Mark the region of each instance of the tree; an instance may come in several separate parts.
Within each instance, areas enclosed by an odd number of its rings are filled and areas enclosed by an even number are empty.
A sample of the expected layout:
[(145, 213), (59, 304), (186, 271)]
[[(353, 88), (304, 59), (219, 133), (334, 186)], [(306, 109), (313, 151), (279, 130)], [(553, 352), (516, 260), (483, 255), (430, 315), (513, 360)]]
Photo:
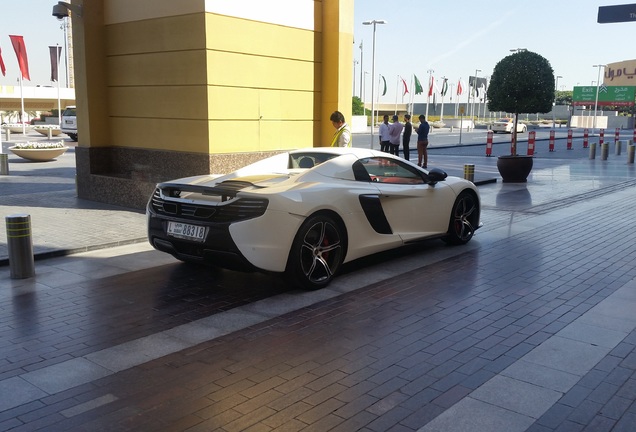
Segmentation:
[(360, 98), (356, 96), (352, 96), (352, 115), (365, 115), (365, 111), (364, 106)]
[(511, 151), (512, 155), (516, 155), (518, 113), (546, 113), (550, 111), (555, 98), (555, 81), (553, 69), (547, 59), (536, 53), (529, 51), (520, 51), (507, 56), (498, 62), (494, 69), (487, 93), (488, 99), (488, 108), (491, 112), (496, 111), (510, 112), (515, 114)]
[(573, 92), (571, 91), (557, 91), (556, 94), (556, 105), (572, 105)]

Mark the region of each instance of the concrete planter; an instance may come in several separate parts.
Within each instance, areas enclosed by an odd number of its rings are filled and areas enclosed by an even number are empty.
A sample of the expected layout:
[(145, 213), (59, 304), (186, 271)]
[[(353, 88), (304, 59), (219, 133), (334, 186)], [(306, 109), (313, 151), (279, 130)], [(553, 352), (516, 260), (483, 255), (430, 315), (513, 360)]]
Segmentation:
[(33, 126), (29, 125), (25, 125), (24, 128), (22, 125), (16, 124), (8, 124), (3, 126), (4, 130), (7, 130), (12, 133), (21, 134), (23, 133), (23, 130), (28, 133), (29, 132), (33, 129)]
[(35, 161), (40, 162), (53, 160), (65, 153), (68, 149), (68, 147), (36, 149), (23, 149), (12, 147), (8, 149), (14, 154), (20, 157), (31, 161)]
[(527, 178), (533, 167), (533, 157), (525, 155), (509, 155), (505, 156), (499, 156), (497, 162), (497, 167), (504, 183), (520, 183), (527, 182)]
[(55, 128), (47, 127), (46, 126), (42, 127), (34, 126), (34, 130), (39, 133), (48, 137), (50, 132), (50, 136), (56, 136), (60, 135), (61, 132), (59, 128)]

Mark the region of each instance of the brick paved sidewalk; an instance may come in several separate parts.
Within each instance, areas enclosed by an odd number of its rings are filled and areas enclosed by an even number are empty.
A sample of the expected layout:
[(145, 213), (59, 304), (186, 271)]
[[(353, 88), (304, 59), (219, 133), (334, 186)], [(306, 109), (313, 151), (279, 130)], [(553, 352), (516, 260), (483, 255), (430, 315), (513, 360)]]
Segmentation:
[[(34, 280), (8, 282), (7, 269), (0, 269), (0, 430), (25, 431), (305, 430), (422, 431), (630, 431), (636, 418), (636, 319), (633, 314), (636, 307), (636, 233), (628, 216), (636, 210), (633, 199), (634, 171), (622, 161), (548, 158), (538, 161), (529, 184), (480, 186), (486, 225), (468, 246), (452, 249), (433, 242), (407, 255), (395, 252), (375, 257), (336, 279), (328, 289), (310, 293), (287, 292), (267, 276), (207, 272), (177, 264), (164, 254), (136, 251), (109, 257), (97, 253), (42, 263)], [(128, 217), (126, 209), (84, 208), (66, 181), (44, 183), (69, 212), (63, 224), (77, 230), (98, 211)], [(432, 154), (431, 158), (449, 170), (460, 170), (467, 155)], [(29, 207), (34, 213), (58, 207), (33, 194)], [(97, 241), (118, 234), (93, 226), (84, 232), (95, 232)], [(30, 175), (9, 179), (9, 188), (27, 187)], [(494, 169), (494, 159), (478, 158), (484, 173)], [(103, 218), (95, 223), (115, 227), (121, 220)], [(139, 220), (127, 218), (127, 225), (143, 228), (142, 213)]]
[[(154, 318), (158, 304), (152, 288), (164, 278), (147, 273), (130, 278), (82, 280), (37, 295), (37, 307), (28, 307), (40, 317), (31, 327), (9, 325), (31, 302), (25, 296), (22, 306), (8, 299), (3, 303), (6, 349), (28, 348), (32, 333), (41, 331), (59, 340), (38, 355), (62, 354), (55, 362), (43, 361), (0, 381), (0, 391), (13, 389), (13, 401), (27, 387), (38, 394), (22, 404), (0, 411), (0, 430), (92, 431), (237, 430), (490, 431), (631, 430), (636, 412), (636, 333), (636, 321), (630, 313), (636, 305), (635, 233), (629, 219), (614, 216), (634, 213), (632, 183), (617, 180), (562, 203), (548, 192), (541, 194), (531, 186), (493, 185), (483, 189), (486, 201), (497, 204), (484, 209), (485, 227), (467, 248), (433, 247), (414, 254), (422, 265), (402, 272), (400, 255), (337, 279), (329, 290), (280, 295), (191, 322), (189, 336), (209, 338), (187, 346), (173, 338), (187, 331), (154, 334), (168, 317)], [(128, 353), (123, 346), (103, 345), (104, 337), (124, 323), (132, 329), (153, 324)], [(55, 382), (56, 373), (68, 377), (90, 361), (104, 369), (100, 377), (70, 386)], [(332, 294), (330, 298), (279, 316), (275, 313), (293, 298)], [(250, 314), (261, 319), (248, 321), (245, 328), (219, 336), (217, 325)], [(348, 293), (346, 287), (369, 272), (385, 275), (383, 280)], [(110, 305), (98, 315), (72, 301), (75, 291), (93, 306)], [(155, 349), (165, 352), (151, 360), (132, 360)], [(50, 323), (49, 307), (68, 303)], [(536, 182), (547, 188), (549, 175), (540, 172)], [(187, 296), (172, 306), (193, 309)], [(530, 193), (531, 201), (516, 201), (523, 189)], [(165, 347), (175, 344), (180, 347), (169, 353)], [(80, 341), (64, 342), (71, 335)], [(78, 329), (72, 317), (82, 320)], [(437, 262), (426, 264), (438, 254)], [(175, 292), (165, 287), (160, 292)]]

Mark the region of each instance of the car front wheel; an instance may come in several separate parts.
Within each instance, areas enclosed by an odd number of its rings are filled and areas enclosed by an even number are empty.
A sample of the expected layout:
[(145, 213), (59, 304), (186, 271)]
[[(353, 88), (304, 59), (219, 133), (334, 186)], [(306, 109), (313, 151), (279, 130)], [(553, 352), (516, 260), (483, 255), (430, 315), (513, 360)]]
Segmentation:
[(344, 235), (338, 223), (330, 217), (325, 215), (317, 215), (306, 220), (300, 228), (293, 242), (287, 266), (286, 273), (291, 282), (305, 289), (312, 290), (323, 288), (329, 284), (343, 262), (345, 252)]
[(456, 245), (465, 244), (472, 239), (475, 230), (478, 223), (479, 213), (477, 198), (472, 194), (468, 192), (462, 192), (455, 201), (450, 219), (448, 233), (444, 240), (448, 243)]

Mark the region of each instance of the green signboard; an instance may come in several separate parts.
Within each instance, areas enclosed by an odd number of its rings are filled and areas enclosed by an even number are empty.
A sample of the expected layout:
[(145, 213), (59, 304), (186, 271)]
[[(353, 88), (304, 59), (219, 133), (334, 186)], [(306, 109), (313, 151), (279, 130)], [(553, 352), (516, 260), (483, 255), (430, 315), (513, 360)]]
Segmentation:
[[(598, 102), (598, 106), (633, 106), (635, 100), (636, 86), (607, 86), (599, 85)], [(577, 106), (584, 105), (595, 105), (596, 97), (597, 86), (575, 86), (573, 89), (573, 105)]]

